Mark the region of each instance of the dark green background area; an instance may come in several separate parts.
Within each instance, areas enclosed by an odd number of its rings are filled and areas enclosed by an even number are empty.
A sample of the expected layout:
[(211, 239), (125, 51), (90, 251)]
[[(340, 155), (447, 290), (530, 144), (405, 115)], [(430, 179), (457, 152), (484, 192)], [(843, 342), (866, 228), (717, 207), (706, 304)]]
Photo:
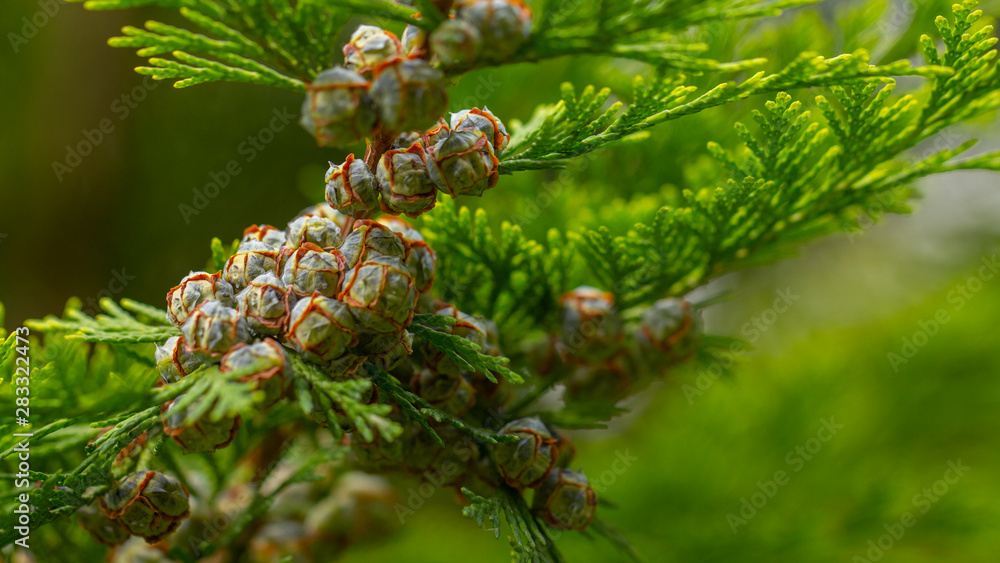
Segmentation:
[[(1000, 365), (996, 321), (1000, 313), (1000, 277), (969, 282), (1000, 241), (998, 175), (968, 173), (928, 181), (914, 217), (895, 217), (857, 234), (809, 245), (798, 258), (717, 281), (704, 295), (733, 290), (732, 299), (706, 312), (710, 331), (753, 340), (754, 347), (718, 380), (706, 379), (707, 365), (679, 371), (633, 402), (635, 412), (605, 431), (577, 433), (579, 464), (618, 508), (601, 508), (602, 518), (623, 529), (649, 561), (853, 561), (907, 511), (917, 520), (885, 555), (882, 562), (1000, 561)], [(232, 240), (253, 222), (283, 226), (297, 211), (320, 200), (326, 160), (340, 161), (345, 153), (319, 149), (297, 125), (291, 123), (249, 161), (253, 138), (269, 126), (275, 111), (297, 114), (301, 96), (276, 90), (223, 83), (176, 91), (168, 83), (144, 90), (143, 78), (132, 71), (143, 59), (104, 43), (122, 27), (153, 18), (174, 21), (162, 11), (87, 13), (78, 5), (66, 5), (15, 53), (9, 37), (40, 9), (32, 0), (17, 0), (0, 8), (0, 235), (0, 298), (7, 307), (6, 327), (59, 311), (71, 295), (87, 301), (128, 281), (115, 295), (159, 305), (168, 288), (190, 270), (204, 268), (211, 237)], [(461, 203), (486, 207), (494, 223), (518, 220), (532, 237), (543, 238), (546, 229), (604, 225), (623, 233), (643, 205), (651, 211), (683, 189), (718, 185), (718, 169), (705, 157), (708, 140), (734, 147), (732, 125), (764, 100), (751, 100), (660, 126), (644, 141), (579, 159), (568, 172), (526, 173), (504, 178), (485, 198)], [(645, 69), (622, 61), (575, 58), (476, 72), (452, 88), (452, 110), (486, 104), (506, 121), (527, 120), (536, 104), (556, 102), (562, 81), (610, 86), (616, 97), (628, 102), (631, 77)], [(887, 34), (857, 2), (794, 13), (756, 28), (731, 28), (714, 38), (711, 54), (729, 59), (735, 51), (787, 60), (806, 48), (830, 55), (874, 43)], [(348, 561), (506, 561), (508, 546), (461, 517), (450, 491), (440, 491), (389, 540), (350, 551)], [(885, 51), (883, 60), (910, 56), (910, 47), (948, 3), (917, 3), (912, 27)], [(735, 534), (726, 519), (780, 470), (790, 478)], [(606, 543), (567, 533), (560, 541), (570, 561), (616, 561), (619, 557)], [(180, 208), (234, 160), (242, 171), (188, 222)], [(115, 128), (59, 182), (52, 167), (107, 119)], [(944, 476), (950, 460), (971, 468), (924, 514), (913, 498)], [(830, 416), (844, 427), (796, 471), (788, 453), (809, 443)], [(950, 319), (895, 371), (888, 354), (900, 352), (943, 309)], [(996, 142), (996, 122), (976, 124), (956, 133)], [(101, 557), (75, 525), (59, 524), (56, 531)], [(798, 296), (786, 312), (771, 312), (776, 290)], [(634, 462), (618, 474), (611, 469), (625, 451)], [(132, 109), (122, 97), (142, 98)]]

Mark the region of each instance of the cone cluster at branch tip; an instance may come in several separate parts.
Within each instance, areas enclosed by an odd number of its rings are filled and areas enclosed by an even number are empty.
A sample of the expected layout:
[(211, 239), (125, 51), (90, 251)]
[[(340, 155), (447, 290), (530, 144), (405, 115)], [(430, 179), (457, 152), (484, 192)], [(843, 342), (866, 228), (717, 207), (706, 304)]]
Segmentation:
[[(441, 448), (423, 427), (413, 424), (404, 425), (404, 435), (391, 441), (378, 436), (369, 441), (352, 434), (350, 440), (355, 460), (362, 469), (382, 472), (401, 470), (416, 474), (440, 486), (469, 487), (474, 488), (491, 487), (494, 491), (500, 482), (487, 448), (449, 425), (433, 424), (434, 430), (446, 444)], [(411, 355), (404, 356), (385, 368), (407, 389), (435, 408), (455, 417), (461, 417), (475, 405), (494, 409), (497, 390), (506, 386), (491, 382), (482, 374), (468, 371), (442, 352), (421, 340), (414, 347)], [(436, 314), (455, 320), (455, 324), (441, 330), (452, 335), (461, 337), (481, 347), (484, 353), (498, 355), (500, 351), (491, 345), (490, 331), (496, 332), (495, 325), (460, 312), (453, 306), (438, 300), (425, 300), (418, 305), (419, 312)], [(400, 422), (406, 421), (397, 406), (389, 417)], [(388, 222), (400, 221), (389, 217)]]
[(532, 25), (532, 11), (519, 0), (474, 0), (458, 3), (454, 8), (454, 16), (446, 19), (429, 34), (413, 25), (407, 26), (401, 40), (393, 33), (372, 25), (363, 25), (357, 28), (343, 48), (344, 64), (321, 72), (307, 87), (307, 96), (303, 103), (301, 123), (316, 139), (319, 146), (341, 146), (379, 135), (393, 136), (406, 131), (427, 129), (442, 115), (447, 106), (446, 77), (443, 71), (462, 72), (480, 64), (506, 60), (524, 46), (530, 36)]
[(351, 153), (342, 164), (331, 163), (326, 175), (326, 199), (331, 207), (351, 217), (360, 217), (379, 212), (416, 217), (435, 207), (438, 192), (442, 191), (454, 198), (461, 195), (481, 196), (484, 191), (495, 186), (499, 177), (499, 157), (509, 144), (510, 136), (502, 122), (488, 109), (471, 108), (451, 115), (450, 123), (441, 120), (430, 129), (404, 132), (398, 135), (390, 148), (380, 156), (374, 170)]
[(439, 63), (445, 69), (457, 71), (467, 70), (480, 64), (507, 60), (524, 46), (530, 37), (532, 26), (532, 15), (530, 10), (521, 0), (473, 0), (457, 3), (454, 16), (446, 20), (436, 29), (430, 33), (428, 49), (433, 60)]
[(697, 352), (702, 329), (702, 321), (689, 302), (675, 298), (659, 300), (641, 312), (638, 321), (626, 328), (612, 294), (587, 286), (581, 286), (562, 296), (562, 325), (559, 337), (547, 352), (550, 358), (543, 363), (551, 368), (547, 375), (560, 378), (566, 384), (566, 398), (586, 401), (595, 400), (620, 400), (641, 390), (669, 367), (689, 360)]
[(81, 511), (80, 524), (100, 542), (112, 545), (123, 543), (129, 535), (141, 536), (149, 543), (155, 543), (174, 530), (189, 513), (189, 493), (177, 479), (156, 471), (137, 471), (124, 477), (108, 492), (99, 499), (98, 505), (106, 520), (89, 507)]
[[(240, 246), (219, 273), (194, 272), (167, 293), (168, 318), (181, 329), (181, 336), (171, 338), (156, 348), (156, 365), (164, 384), (175, 383), (203, 365), (218, 363), (222, 372), (241, 372), (240, 381), (250, 382), (262, 396), (262, 406), (271, 406), (286, 394), (288, 361), (286, 347), (324, 368), (347, 378), (368, 358), (388, 367), (410, 352), (411, 335), (406, 332), (419, 298), (433, 287), (437, 257), (418, 232), (402, 220), (386, 216), (380, 221), (354, 220), (325, 205), (311, 208), (289, 223), (284, 231), (268, 225), (247, 228)], [(163, 406), (164, 431), (187, 451), (212, 452), (231, 443), (241, 424), (238, 416), (216, 420), (204, 415), (191, 422), (190, 412), (208, 412), (212, 407), (182, 396)]]
[[(368, 442), (352, 434), (351, 444), (355, 459), (362, 469), (381, 472), (405, 470), (440, 486), (466, 487), (480, 495), (493, 495), (503, 483), (519, 489), (541, 487), (554, 471), (572, 462), (574, 449), (568, 437), (534, 417), (515, 420), (505, 425), (498, 433), (503, 436), (513, 436), (518, 440), (483, 446), (447, 424), (435, 424), (434, 429), (446, 444), (443, 449), (419, 425), (405, 425), (404, 436), (390, 441), (378, 436)], [(414, 348), (412, 355), (395, 365), (389, 372), (431, 406), (456, 417), (461, 417), (474, 408), (497, 409), (511, 397), (507, 385), (491, 383), (484, 374), (470, 371), (442, 352), (422, 342)], [(499, 355), (495, 324), (466, 314), (449, 304), (436, 302), (431, 309), (420, 308), (453, 320), (444, 331), (473, 343), (488, 354)], [(539, 515), (556, 526), (566, 523), (574, 529), (584, 529), (592, 519), (596, 505), (564, 502), (538, 506)], [(397, 408), (390, 416), (394, 420), (405, 421)], [(586, 478), (577, 473), (567, 473), (576, 477), (576, 482), (586, 484)]]
[[(597, 505), (596, 494), (583, 473), (565, 469), (573, 460), (575, 450), (567, 435), (558, 433), (535, 416), (512, 421), (499, 430), (501, 435), (515, 436), (519, 440), (497, 444), (494, 449), (494, 458), (497, 463), (502, 479), (509, 485), (517, 489), (536, 488), (532, 510), (554, 527), (569, 530), (583, 530), (590, 524), (596, 512)], [(569, 490), (576, 492), (576, 498), (564, 498)]]

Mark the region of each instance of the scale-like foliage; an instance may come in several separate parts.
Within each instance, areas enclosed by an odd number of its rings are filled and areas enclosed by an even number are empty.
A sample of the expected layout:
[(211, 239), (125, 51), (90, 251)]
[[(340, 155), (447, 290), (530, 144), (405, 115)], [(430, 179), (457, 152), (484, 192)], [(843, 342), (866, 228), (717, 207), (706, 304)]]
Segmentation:
[(650, 81), (637, 76), (632, 92), (633, 102), (626, 108), (623, 102), (606, 105), (612, 90), (605, 88), (598, 91), (592, 86), (586, 87), (578, 97), (572, 84), (564, 84), (560, 103), (540, 107), (527, 124), (515, 130), (510, 147), (504, 156), (501, 168), (504, 172), (562, 167), (567, 159), (600, 149), (659, 124), (756, 95), (810, 87), (841, 84), (858, 80), (870, 82), (888, 82), (892, 76), (916, 75), (930, 78), (953, 75), (948, 67), (935, 65), (913, 68), (907, 60), (885, 65), (869, 65), (870, 58), (865, 51), (827, 59), (814, 53), (804, 53), (781, 71), (771, 74), (762, 71), (741, 82), (725, 82), (694, 97), (698, 88), (687, 84), (687, 77), (681, 73), (657, 72)]
[(457, 362), (462, 367), (473, 373), (481, 373), (487, 376), (492, 382), (497, 383), (495, 373), (515, 384), (523, 383), (524, 379), (507, 367), (509, 360), (505, 358), (483, 354), (480, 347), (476, 344), (459, 336), (448, 334), (440, 330), (454, 324), (454, 320), (438, 315), (418, 315), (413, 319), (413, 323), (410, 328), (416, 336), (422, 339)]
[(465, 423), (461, 419), (443, 412), (429, 404), (426, 400), (408, 390), (404, 389), (396, 377), (369, 363), (366, 367), (372, 379), (381, 391), (397, 404), (408, 419), (420, 425), (442, 449), (445, 445), (440, 436), (431, 425), (429, 421), (442, 422), (484, 444), (494, 444), (505, 441), (511, 441), (510, 437), (499, 436), (495, 433), (475, 427)]
[[(73, 0), (94, 11), (156, 6), (178, 10), (198, 31), (149, 20), (142, 28), (129, 26), (122, 29), (123, 36), (109, 40), (114, 47), (135, 48), (140, 56), (149, 58), (149, 66), (137, 67), (138, 72), (160, 80), (174, 80), (178, 88), (214, 81), (244, 82), (299, 90), (328, 65), (336, 36), (352, 17), (370, 17), (382, 22), (396, 22), (432, 29), (445, 18), (432, 0), (418, 0), (416, 8), (388, 0), (109, 0)], [(637, 4), (633, 2), (605, 0), (596, 3), (540, 0), (529, 3), (539, 15), (529, 44), (504, 63), (586, 54), (617, 56), (688, 71), (738, 71), (761, 64), (762, 59), (724, 63), (698, 56), (709, 48), (706, 44), (686, 42), (680, 34), (693, 26), (706, 26), (726, 21), (779, 15), (783, 9), (810, 3), (815, 0), (752, 1), (704, 0), (698, 2)]]
[(129, 26), (122, 29), (123, 36), (110, 39), (109, 44), (116, 47), (136, 48), (139, 55), (149, 59), (149, 66), (137, 67), (137, 72), (161, 80), (175, 80), (175, 86), (181, 88), (212, 81), (246, 82), (303, 91), (305, 83), (329, 65), (336, 36), (351, 17), (381, 11), (400, 19), (413, 12), (392, 2), (370, 2), (295, 0), (249, 0), (237, 2), (229, 0), (71, 0), (83, 3), (88, 10), (105, 10), (152, 6), (175, 9), (199, 31), (194, 31), (154, 21), (147, 21), (143, 28)]
[[(523, 498), (518, 492), (503, 485), (496, 496), (487, 499), (478, 495), (467, 489), (463, 489), (462, 493), (470, 500), (470, 505), (463, 509), (463, 515), (492, 532), (499, 538), (501, 518), (505, 521), (511, 534), (509, 538), (515, 561), (519, 563), (560, 563), (565, 561), (544, 526), (530, 511)], [(489, 527), (485, 526), (488, 521)]]
[(572, 266), (573, 248), (558, 231), (552, 230), (546, 245), (526, 238), (519, 226), (503, 223), (498, 238), (490, 229), (485, 211), (477, 210), (474, 214), (466, 207), (459, 208), (449, 201), (444, 201), (428, 219), (427, 236), (441, 258), (439, 268), (441, 281), (438, 286), (443, 298), (454, 301), (459, 308), (494, 320), (500, 327), (502, 336), (526, 332), (538, 322), (535, 320), (555, 312), (555, 299), (567, 290)]
[[(104, 298), (98, 303), (106, 313), (93, 318), (78, 309), (67, 310), (67, 320), (49, 316), (42, 320), (28, 323), (29, 328), (42, 332), (57, 331), (66, 331), (74, 333), (72, 337), (90, 342), (127, 343), (143, 343), (162, 342), (169, 338), (180, 334), (178, 329), (166, 322), (166, 312), (138, 304), (136, 312), (146, 317), (143, 322), (139, 320), (109, 298)], [(125, 301), (131, 304), (136, 302)]]
[(291, 365), (299, 400), (305, 413), (309, 414), (315, 410), (322, 412), (328, 422), (327, 426), (337, 439), (341, 438), (344, 433), (340, 424), (342, 420), (358, 431), (365, 441), (372, 441), (377, 433), (383, 438), (390, 441), (398, 437), (403, 431), (400, 425), (385, 418), (391, 409), (387, 404), (367, 404), (364, 398), (366, 392), (371, 392), (372, 382), (365, 379), (355, 379), (333, 380), (328, 374), (294, 354), (291, 354)]

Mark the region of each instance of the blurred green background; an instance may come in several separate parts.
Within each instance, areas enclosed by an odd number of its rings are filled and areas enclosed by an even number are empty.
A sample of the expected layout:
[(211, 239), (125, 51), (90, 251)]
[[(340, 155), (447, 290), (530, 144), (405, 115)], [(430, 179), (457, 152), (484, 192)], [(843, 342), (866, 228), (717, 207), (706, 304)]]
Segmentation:
[[(1000, 364), (996, 327), (1000, 306), (1000, 276), (988, 280), (978, 269), (998, 249), (1000, 208), (996, 175), (967, 173), (927, 181), (914, 217), (893, 217), (865, 231), (809, 245), (797, 259), (718, 280), (703, 295), (733, 290), (732, 299), (707, 311), (709, 331), (749, 339), (756, 347), (729, 370), (700, 366), (676, 373), (634, 402), (634, 412), (607, 431), (578, 433), (579, 464), (617, 509), (601, 509), (604, 519), (623, 529), (649, 561), (854, 561), (882, 541), (883, 561), (1000, 561)], [(142, 59), (104, 43), (124, 25), (173, 16), (160, 11), (86, 13), (77, 5), (59, 4), (59, 11), (24, 42), (9, 43), (41, 9), (34, 0), (17, 0), (0, 9), (0, 100), (0, 298), (7, 307), (7, 327), (59, 311), (71, 295), (87, 301), (108, 293), (155, 304), (189, 270), (203, 267), (212, 236), (231, 241), (253, 222), (282, 225), (297, 211), (320, 200), (326, 162), (344, 154), (321, 150), (293, 123), (258, 150), (275, 110), (297, 116), (300, 97), (292, 93), (237, 85), (209, 85), (178, 91), (163, 83), (150, 90), (132, 70)], [(495, 221), (516, 220), (537, 239), (549, 228), (604, 225), (620, 233), (641, 213), (663, 204), (679, 189), (703, 187), (717, 181), (703, 150), (709, 139), (733, 146), (732, 124), (764, 100), (751, 100), (660, 126), (645, 143), (612, 149), (579, 161), (566, 173), (526, 173), (506, 178), (480, 202)], [(885, 59), (908, 57), (919, 33), (929, 32), (947, 2), (825, 4), (755, 26), (725, 27), (706, 36), (716, 57), (771, 55), (775, 65), (808, 48), (829, 56), (864, 45)], [(608, 86), (626, 102), (632, 75), (646, 71), (634, 63), (578, 58), (472, 73), (452, 90), (452, 110), (486, 104), (506, 121), (527, 120), (536, 104), (556, 101), (561, 81)], [(506, 561), (508, 547), (460, 516), (450, 492), (440, 491), (388, 541), (350, 551), (348, 561)], [(201, 212), (186, 219), (178, 206), (193, 204), (194, 193), (235, 160), (242, 171)], [(570, 561), (614, 561), (620, 558), (607, 544), (568, 534), (559, 541)], [(996, 146), (996, 121), (941, 135), (938, 141), (948, 147), (973, 134)], [(52, 163), (67, 164), (67, 148), (101, 136), (91, 152), (59, 177)], [(971, 468), (942, 493), (933, 486), (957, 462)], [(760, 489), (775, 493), (749, 517), (739, 511)], [(881, 538), (909, 511), (916, 520), (898, 539)], [(828, 442), (811, 441), (830, 418), (844, 426)], [(771, 310), (778, 290), (797, 296), (786, 312)], [(787, 484), (769, 487), (777, 471), (787, 472)], [(614, 461), (626, 453), (631, 465), (616, 473)], [(934, 331), (930, 322), (943, 310), (948, 319)], [(729, 513), (744, 519), (734, 533)], [(988, 14), (997, 14), (996, 2), (983, 6)], [(114, 131), (98, 134), (103, 119)]]

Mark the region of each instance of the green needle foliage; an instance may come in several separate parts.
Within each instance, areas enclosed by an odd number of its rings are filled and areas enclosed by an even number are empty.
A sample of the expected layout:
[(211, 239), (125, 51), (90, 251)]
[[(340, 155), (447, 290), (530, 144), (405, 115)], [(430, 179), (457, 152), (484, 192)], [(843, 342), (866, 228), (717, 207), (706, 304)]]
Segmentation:
[(505, 487), (494, 497), (486, 499), (465, 488), (462, 493), (469, 498), (471, 504), (463, 509), (463, 514), (485, 529), (492, 531), (499, 539), (501, 518), (507, 523), (511, 534), (509, 538), (515, 560), (533, 563), (560, 563), (564, 560), (546, 530), (544, 524), (533, 515), (525, 504), (523, 498), (517, 491)]
[[(282, 402), (260, 417), (265, 395), (246, 380), (255, 370), (202, 367), (173, 383), (160, 384), (152, 347), (180, 334), (164, 310), (129, 300), (99, 302), (103, 312), (90, 317), (72, 300), (62, 315), (29, 322), (32, 420), (46, 422), (31, 428), (34, 470), (31, 525), (46, 546), (64, 538), (48, 524), (66, 519), (110, 490), (123, 475), (151, 466), (170, 470), (211, 512), (214, 501), (244, 484), (251, 489), (249, 500), (224, 532), (169, 548), (172, 559), (190, 562), (223, 550), (243, 553), (286, 487), (325, 480), (320, 467), (348, 459), (347, 434), (388, 448), (421, 433), (445, 449), (449, 431), (472, 441), (475, 451), (491, 452), (519, 438), (498, 429), (529, 414), (557, 428), (600, 428), (623, 412), (614, 389), (599, 388), (597, 400), (567, 400), (554, 410), (540, 400), (556, 388), (572, 389), (578, 362), (560, 373), (552, 349), (565, 319), (564, 295), (582, 283), (609, 293), (613, 309), (630, 327), (666, 298), (681, 297), (721, 275), (788, 255), (800, 243), (855, 226), (860, 216), (907, 212), (915, 181), (932, 174), (969, 169), (1000, 170), (1000, 152), (970, 155), (974, 139), (918, 156), (918, 150), (955, 125), (994, 117), (1000, 102), (1000, 77), (993, 26), (976, 24), (983, 15), (973, 0), (954, 5), (950, 17), (937, 17), (935, 38), (925, 34), (895, 62), (875, 64), (865, 48), (829, 58), (808, 50), (783, 63), (753, 56), (730, 61), (714, 58), (727, 31), (811, 2), (807, 0), (725, 0), (638, 2), (622, 0), (534, 0), (531, 35), (509, 58), (476, 61), (472, 68), (584, 55), (631, 60), (641, 71), (628, 94), (605, 87), (563, 85), (558, 102), (539, 106), (524, 123), (510, 120), (512, 139), (498, 161), (499, 173), (527, 175), (569, 167), (576, 158), (621, 144), (642, 145), (654, 126), (722, 109), (752, 107), (751, 122), (733, 122), (735, 145), (724, 137), (709, 143), (694, 182), (666, 198), (622, 202), (615, 226), (547, 228), (543, 240), (532, 240), (525, 225), (492, 221), (488, 212), (441, 199), (419, 225), (438, 260), (433, 298), (496, 325), (500, 346), (492, 350), (467, 335), (477, 327), (442, 314), (415, 314), (400, 345), (431, 363), (446, 361), (514, 395), (507, 408), (479, 407), (457, 414), (422, 397), (405, 378), (370, 359), (349, 374), (315, 364), (290, 346), (282, 346), (292, 401)], [(133, 49), (149, 63), (135, 70), (181, 88), (209, 82), (242, 82), (302, 91), (338, 58), (338, 41), (360, 20), (400, 30), (405, 23), (430, 33), (447, 19), (451, 1), (272, 0), (72, 0), (93, 11), (153, 6), (178, 12), (186, 27), (152, 21), (122, 30), (109, 44)], [(546, 521), (521, 492), (498, 478), (493, 496), (460, 488), (469, 503), (462, 513), (498, 536), (506, 525), (515, 561), (562, 562)], [(185, 413), (178, 424), (241, 418), (247, 427), (228, 448), (212, 454), (186, 454), (165, 436), (160, 410), (168, 400)], [(3, 380), (15, 379), (23, 338), (0, 331)], [(732, 340), (704, 335), (687, 355), (660, 361), (659, 368), (693, 358), (709, 359)], [(600, 518), (585, 531), (604, 538), (628, 558), (639, 559), (620, 532)], [(221, 271), (240, 246), (214, 239), (210, 264)], [(16, 454), (18, 429), (6, 420), (0, 438), (1, 459)], [(0, 546), (19, 536), (7, 520), (0, 524)], [(311, 454), (295, 460), (282, 445), (302, 444)], [(244, 465), (249, 458), (267, 469), (247, 480)], [(17, 490), (3, 488), (0, 497), (6, 507), (15, 505)], [(914, 65), (906, 57), (920, 53), (925, 64)], [(73, 528), (72, 539), (84, 545), (83, 532)], [(306, 418), (323, 420), (322, 432)], [(12, 385), (0, 393), (13, 401)]]

